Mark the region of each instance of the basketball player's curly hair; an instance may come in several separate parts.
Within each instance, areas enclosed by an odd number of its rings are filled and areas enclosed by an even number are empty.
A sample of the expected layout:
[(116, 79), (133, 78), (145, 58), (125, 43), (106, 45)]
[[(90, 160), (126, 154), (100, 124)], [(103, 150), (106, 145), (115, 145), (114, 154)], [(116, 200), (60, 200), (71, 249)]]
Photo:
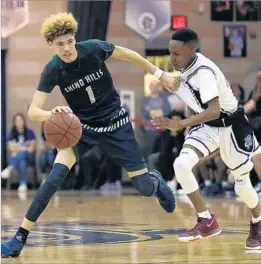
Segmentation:
[(73, 34), (73, 36), (76, 32), (78, 27), (78, 23), (77, 22), (71, 13), (57, 13), (59, 14), (52, 15), (47, 18), (42, 24), (41, 33), (47, 42), (51, 42), (53, 41), (55, 37), (67, 34)]

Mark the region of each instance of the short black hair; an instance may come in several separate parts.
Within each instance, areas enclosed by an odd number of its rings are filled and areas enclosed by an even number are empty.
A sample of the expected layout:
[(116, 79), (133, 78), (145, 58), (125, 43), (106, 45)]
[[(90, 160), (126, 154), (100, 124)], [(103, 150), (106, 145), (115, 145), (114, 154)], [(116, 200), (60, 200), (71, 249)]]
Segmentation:
[(173, 34), (171, 39), (174, 40), (180, 41), (186, 43), (193, 41), (198, 42), (198, 36), (196, 32), (191, 29), (187, 28), (186, 29), (182, 29), (176, 30), (174, 34)]

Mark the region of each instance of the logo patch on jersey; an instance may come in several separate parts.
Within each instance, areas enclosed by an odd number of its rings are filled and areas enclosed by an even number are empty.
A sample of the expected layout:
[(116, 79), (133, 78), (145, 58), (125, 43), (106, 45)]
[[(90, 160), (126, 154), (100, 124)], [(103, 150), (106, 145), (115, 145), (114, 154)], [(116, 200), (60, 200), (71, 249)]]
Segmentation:
[(248, 136), (244, 138), (245, 144), (244, 145), (248, 150), (252, 147), (253, 143), (252, 139), (252, 135), (248, 135)]

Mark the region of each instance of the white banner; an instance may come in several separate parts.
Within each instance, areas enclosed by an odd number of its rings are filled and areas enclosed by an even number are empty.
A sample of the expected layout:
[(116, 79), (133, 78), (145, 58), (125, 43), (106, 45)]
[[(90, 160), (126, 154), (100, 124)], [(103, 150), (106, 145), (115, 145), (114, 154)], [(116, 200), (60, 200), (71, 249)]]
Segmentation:
[(4, 38), (6, 38), (25, 26), (29, 23), (29, 1), (21, 0), (1, 0), (1, 35)]

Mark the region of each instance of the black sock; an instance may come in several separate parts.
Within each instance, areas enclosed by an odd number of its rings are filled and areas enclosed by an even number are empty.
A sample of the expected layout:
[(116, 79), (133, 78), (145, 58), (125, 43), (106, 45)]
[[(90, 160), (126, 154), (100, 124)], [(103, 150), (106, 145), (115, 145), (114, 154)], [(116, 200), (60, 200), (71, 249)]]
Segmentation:
[(28, 210), (26, 216), (27, 219), (32, 222), (36, 222), (38, 218), (44, 210), (45, 209), (54, 193), (59, 189), (70, 170), (67, 166), (63, 165), (64, 164), (55, 163), (52, 170), (46, 180), (40, 187), (37, 192), (33, 200), (31, 205)]
[(16, 236), (16, 240), (17, 239), (23, 243), (25, 243), (29, 234), (29, 231), (21, 227), (20, 227), (16, 233), (15, 238)]

